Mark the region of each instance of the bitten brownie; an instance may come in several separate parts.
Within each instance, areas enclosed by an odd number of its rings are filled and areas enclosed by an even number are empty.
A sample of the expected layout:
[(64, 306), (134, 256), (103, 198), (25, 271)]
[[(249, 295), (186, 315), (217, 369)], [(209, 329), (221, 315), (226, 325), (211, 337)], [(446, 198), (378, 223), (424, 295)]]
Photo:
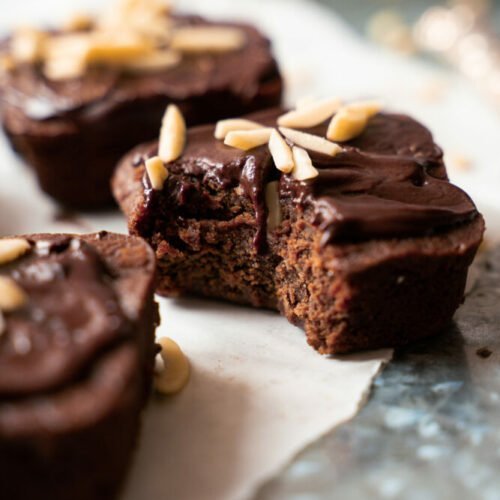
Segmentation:
[[(257, 29), (248, 25), (210, 22), (195, 16), (173, 16), (158, 13), (147, 27), (141, 26), (139, 41), (138, 29), (123, 41), (124, 30), (114, 27), (105, 31), (104, 41), (99, 38), (96, 46), (87, 47), (86, 58), (95, 58), (82, 74), (51, 74), (72, 70), (85, 42), (76, 37), (85, 37), (88, 31), (72, 33), (51, 32), (49, 42), (45, 41), (47, 60), (42, 64), (43, 54), (32, 54), (34, 63), (12, 61), (13, 40), (6, 40), (0, 47), (0, 60), (3, 53), (8, 63), (8, 69), (0, 70), (0, 109), (3, 127), (14, 149), (35, 169), (41, 188), (62, 204), (77, 208), (96, 209), (111, 204), (113, 200), (109, 185), (113, 169), (120, 158), (133, 147), (156, 136), (165, 107), (172, 102), (180, 107), (189, 125), (209, 123), (221, 118), (250, 112), (281, 104), (282, 81), (268, 41)], [(158, 34), (168, 40), (169, 32), (187, 28), (217, 28), (237, 30), (243, 39), (241, 47), (230, 48), (210, 47), (210, 38), (196, 37), (199, 45), (193, 48), (186, 45), (184, 38), (179, 42), (180, 48), (173, 50), (160, 38), (153, 53), (140, 54)], [(127, 30), (143, 13), (142, 9), (138, 15), (131, 13), (132, 21), (126, 23)], [(60, 47), (56, 45), (58, 37), (72, 37)]]
[[(324, 354), (397, 346), (437, 333), (447, 326), (463, 298), (467, 271), (483, 236), (484, 222), (468, 195), (448, 181), (441, 150), (436, 146), (428, 129), (406, 115), (380, 113), (368, 119), (366, 127), (358, 136), (343, 143), (339, 152), (330, 156), (309, 151), (315, 169), (310, 179), (301, 181), (277, 169), (267, 144), (245, 151), (229, 147), (214, 138), (214, 126), (195, 127), (188, 131), (186, 148), (178, 160), (165, 165), (169, 175), (161, 189), (153, 189), (143, 162), (158, 153), (157, 143), (140, 146), (123, 159), (114, 177), (114, 194), (128, 218), (130, 233), (146, 238), (156, 251), (159, 271), (159, 294), (172, 295), (188, 292), (258, 307), (278, 309), (293, 323), (304, 328), (309, 344)], [(282, 111), (276, 109), (252, 115), (249, 120), (273, 128)], [(324, 137), (328, 122), (302, 131)]]
[[(153, 299), (155, 266), (154, 254), (142, 239), (103, 232), (84, 236), (39, 234), (12, 240), (0, 239), (0, 311), (0, 469), (2, 473), (0, 484), (0, 498), (16, 500), (108, 500), (116, 497), (128, 468), (136, 443), (141, 413), (150, 392), (155, 354), (154, 331), (159, 320), (157, 306)], [(18, 258), (3, 258), (15, 252)]]

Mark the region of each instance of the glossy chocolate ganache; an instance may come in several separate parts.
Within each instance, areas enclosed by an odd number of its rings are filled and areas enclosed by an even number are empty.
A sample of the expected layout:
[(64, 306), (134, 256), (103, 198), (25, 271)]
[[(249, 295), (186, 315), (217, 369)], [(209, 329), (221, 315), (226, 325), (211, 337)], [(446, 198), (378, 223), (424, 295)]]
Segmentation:
[[(363, 133), (351, 141), (342, 143), (343, 150), (334, 157), (310, 152), (313, 163), (319, 173), (318, 177), (305, 181), (294, 180), (291, 175), (283, 174), (275, 168), (267, 145), (245, 151), (226, 146), (221, 141), (214, 139), (214, 126), (195, 127), (188, 132), (187, 145), (182, 157), (167, 166), (171, 174), (182, 173), (202, 179), (202, 183), (218, 187), (241, 186), (254, 205), (258, 227), (255, 243), (262, 251), (265, 247), (267, 210), (264, 199), (264, 188), (268, 182), (279, 179), (279, 194), (281, 199), (287, 199), (311, 215), (313, 223), (323, 231), (323, 244), (359, 241), (370, 239), (428, 235), (472, 219), (478, 214), (476, 208), (468, 195), (448, 181), (441, 149), (434, 143), (431, 133), (422, 125), (406, 115), (381, 113), (371, 118)], [(146, 220), (168, 190), (166, 182), (163, 192), (152, 190), (146, 173), (143, 179), (146, 198), (142, 219)], [(279, 109), (253, 114), (251, 119), (267, 126), (276, 126), (276, 119), (284, 112)], [(328, 122), (303, 131), (325, 137)], [(192, 185), (174, 186), (178, 204), (182, 205), (182, 196)], [(147, 156), (157, 155), (157, 147), (152, 147)], [(143, 163), (139, 157), (135, 164)]]
[(132, 324), (124, 313), (112, 284), (113, 278), (95, 249), (84, 241), (65, 236), (31, 242), (31, 249), (21, 258), (0, 268), (0, 276), (13, 279), (26, 295), (26, 303), (18, 309), (4, 314), (0, 345), (0, 435), (13, 437), (43, 431), (48, 433), (77, 428), (85, 422), (95, 421), (122, 397), (121, 378), (124, 382), (135, 365), (135, 354), (129, 343), (124, 341), (132, 335)]

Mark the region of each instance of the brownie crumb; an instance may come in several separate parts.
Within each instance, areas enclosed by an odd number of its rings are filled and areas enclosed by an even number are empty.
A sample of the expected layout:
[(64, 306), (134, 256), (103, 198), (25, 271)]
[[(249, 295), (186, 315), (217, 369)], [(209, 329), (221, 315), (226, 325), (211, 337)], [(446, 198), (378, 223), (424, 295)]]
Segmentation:
[(476, 355), (484, 359), (485, 359), (489, 358), (492, 354), (492, 352), (489, 348), (485, 347), (482, 347), (476, 350)]

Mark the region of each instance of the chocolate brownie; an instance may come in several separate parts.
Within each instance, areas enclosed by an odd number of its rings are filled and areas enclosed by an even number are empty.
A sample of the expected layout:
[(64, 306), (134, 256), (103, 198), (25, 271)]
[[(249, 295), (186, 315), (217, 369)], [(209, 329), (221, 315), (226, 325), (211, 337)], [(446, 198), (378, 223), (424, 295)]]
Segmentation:
[(136, 444), (141, 415), (151, 388), (155, 353), (154, 330), (159, 321), (157, 305), (153, 300), (155, 267), (154, 253), (142, 239), (103, 232), (84, 236), (38, 234), (12, 240), (0, 239), (0, 320), (0, 467), (2, 474), (0, 498), (16, 500), (83, 500), (112, 499), (117, 496)]
[[(127, 217), (130, 233), (146, 238), (156, 251), (159, 273), (158, 293), (169, 296), (187, 292), (281, 311), (292, 323), (304, 327), (309, 344), (322, 353), (331, 354), (401, 345), (437, 333), (447, 326), (463, 298), (467, 271), (482, 238), (485, 223), (468, 195), (448, 181), (442, 153), (425, 126), (402, 114), (379, 113), (368, 120), (364, 131), (341, 145), (338, 153), (330, 156), (310, 151), (314, 173), (310, 179), (300, 181), (278, 170), (267, 144), (245, 151), (233, 148), (214, 138), (214, 125), (190, 128), (182, 157), (166, 165), (168, 176), (162, 189), (153, 189), (143, 161), (158, 153), (157, 142), (139, 146), (123, 159), (114, 176), (114, 194)], [(282, 111), (275, 109), (248, 116), (251, 121), (273, 128)], [(324, 137), (328, 122), (301, 131)]]
[[(179, 16), (163, 15), (155, 17), (157, 29), (174, 30), (188, 27), (203, 28), (226, 28), (239, 31), (243, 40), (241, 47), (225, 51), (184, 47), (175, 52), (164, 42), (160, 42), (151, 57), (141, 62), (141, 56), (133, 60), (134, 66), (120, 67), (122, 54), (104, 54), (105, 63), (89, 66), (83, 74), (73, 77), (52, 79), (40, 61), (15, 63), (10, 57), (8, 68), (3, 73), (0, 66), (0, 105), (3, 127), (14, 149), (35, 169), (41, 188), (60, 203), (76, 208), (93, 209), (112, 204), (109, 184), (113, 169), (120, 158), (133, 147), (156, 136), (166, 106), (170, 103), (178, 104), (189, 125), (209, 123), (221, 118), (253, 111), (280, 104), (282, 94), (282, 81), (268, 41), (258, 30), (249, 25), (211, 22), (195, 16)], [(167, 68), (152, 70), (149, 61), (154, 65), (158, 58), (174, 56)], [(11, 38), (0, 45), (0, 55), (9, 58), (13, 42)], [(51, 39), (69, 35), (61, 32), (49, 32)], [(176, 62), (177, 51), (183, 57)], [(112, 52), (113, 45), (103, 47)], [(68, 39), (68, 52), (73, 46)], [(74, 64), (66, 59), (63, 64)]]

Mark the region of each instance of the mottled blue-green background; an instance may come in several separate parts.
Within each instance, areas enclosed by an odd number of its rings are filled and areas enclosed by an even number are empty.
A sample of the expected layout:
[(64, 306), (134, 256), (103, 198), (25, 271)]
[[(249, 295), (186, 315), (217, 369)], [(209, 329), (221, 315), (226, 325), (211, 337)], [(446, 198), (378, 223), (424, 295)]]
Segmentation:
[[(381, 9), (393, 9), (398, 11), (406, 21), (413, 22), (428, 8), (435, 5), (445, 5), (450, 3), (445, 1), (419, 0), (317, 0), (321, 3), (332, 6), (336, 11), (358, 30), (364, 31), (367, 20), (378, 11)], [(493, 24), (500, 30), (500, 1), (491, 1)]]

